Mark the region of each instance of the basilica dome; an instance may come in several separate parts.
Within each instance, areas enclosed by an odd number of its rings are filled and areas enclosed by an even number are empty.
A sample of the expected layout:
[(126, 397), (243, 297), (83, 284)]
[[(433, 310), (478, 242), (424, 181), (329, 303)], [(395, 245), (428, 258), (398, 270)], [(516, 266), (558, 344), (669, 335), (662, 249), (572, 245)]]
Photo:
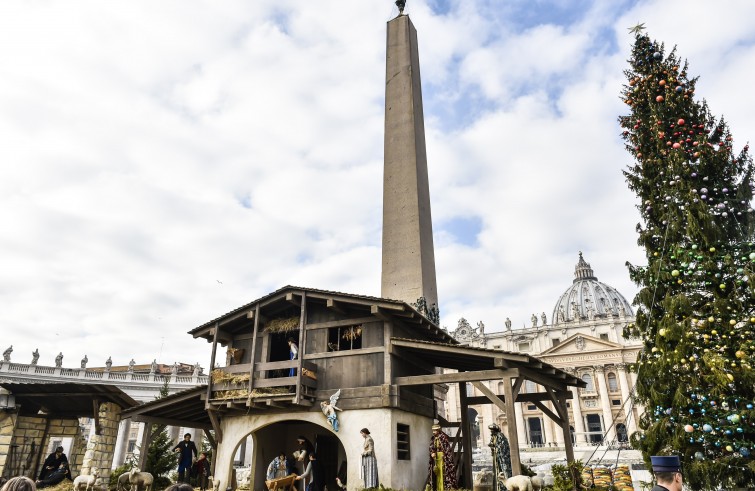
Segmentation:
[(599, 281), (595, 276), (590, 264), (586, 262), (580, 251), (578, 263), (575, 268), (575, 278), (572, 285), (562, 294), (555, 305), (552, 317), (554, 325), (569, 322), (573, 322), (582, 318), (592, 319), (599, 318), (608, 319), (621, 316), (634, 316), (632, 308), (623, 295), (614, 288)]

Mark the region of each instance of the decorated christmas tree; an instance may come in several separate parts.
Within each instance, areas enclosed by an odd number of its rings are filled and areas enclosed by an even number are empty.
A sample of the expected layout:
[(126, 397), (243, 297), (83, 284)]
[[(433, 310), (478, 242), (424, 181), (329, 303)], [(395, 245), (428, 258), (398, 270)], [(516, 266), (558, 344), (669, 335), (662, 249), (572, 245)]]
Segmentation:
[(638, 378), (635, 397), (647, 409), (631, 442), (642, 451), (648, 465), (650, 455), (678, 455), (682, 458), (684, 481), (693, 489), (755, 487), (755, 375), (752, 366), (755, 353), (755, 248), (753, 234), (753, 164), (746, 145), (737, 153), (726, 121), (713, 116), (705, 101), (696, 100), (695, 87), (697, 79), (688, 74), (688, 64), (643, 33), (641, 25), (633, 29), (635, 41), (622, 97), (631, 114), (619, 118), (627, 148), (635, 159), (625, 172), (630, 190), (637, 192), (642, 222), (638, 226), (638, 243), (646, 250), (647, 266), (629, 265), (631, 278), (642, 288), (634, 300), (638, 308), (636, 323), (629, 326), (624, 334), (645, 341), (635, 367)]

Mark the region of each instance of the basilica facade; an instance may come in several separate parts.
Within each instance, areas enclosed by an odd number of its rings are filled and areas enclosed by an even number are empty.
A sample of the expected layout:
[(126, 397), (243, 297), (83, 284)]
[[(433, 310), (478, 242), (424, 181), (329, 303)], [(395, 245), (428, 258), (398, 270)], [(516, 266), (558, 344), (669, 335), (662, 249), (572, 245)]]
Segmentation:
[[(643, 409), (633, 403), (631, 396), (637, 376), (626, 367), (635, 361), (642, 344), (636, 339), (624, 339), (623, 334), (624, 327), (634, 321), (634, 312), (624, 296), (614, 288), (598, 280), (580, 252), (572, 283), (556, 301), (548, 323), (547, 313), (533, 314), (527, 327), (515, 330), (507, 317), (504, 331), (485, 333), (485, 325), (480, 321), (475, 328), (465, 319), (460, 320), (456, 329), (449, 333), (459, 342), (470, 346), (535, 356), (544, 362), (577, 376), (587, 383), (585, 388), (571, 388), (573, 397), (568, 404), (572, 441), (577, 446), (603, 445), (623, 447), (632, 433), (637, 430), (637, 421)], [(515, 417), (520, 449), (557, 449), (564, 444), (564, 436), (556, 424), (536, 405), (529, 403), (515, 403)], [(478, 448), (485, 448), (489, 438), (488, 424), (495, 423), (502, 427), (512, 424), (496, 405), (488, 404), (471, 408), (479, 430), (477, 441)], [(458, 420), (460, 407), (457, 387), (453, 385), (449, 390), (446, 409), (449, 420)], [(542, 392), (543, 388), (528, 380), (522, 387), (522, 393)], [(467, 395), (478, 396), (477, 389), (468, 384)], [(488, 386), (494, 393), (503, 394), (503, 387)], [(546, 403), (544, 408), (553, 410), (552, 404)]]

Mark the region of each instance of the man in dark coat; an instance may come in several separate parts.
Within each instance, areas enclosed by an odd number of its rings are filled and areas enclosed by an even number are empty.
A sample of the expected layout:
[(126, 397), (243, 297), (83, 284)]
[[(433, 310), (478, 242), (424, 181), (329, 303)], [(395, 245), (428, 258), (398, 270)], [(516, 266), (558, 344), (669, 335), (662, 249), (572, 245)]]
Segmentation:
[(43, 464), (42, 469), (37, 480), (44, 480), (48, 475), (53, 473), (61, 467), (61, 464), (65, 464), (65, 468), (69, 479), (70, 479), (70, 472), (67, 471), (68, 467), (68, 461), (66, 456), (63, 452), (64, 450), (62, 446), (58, 446), (55, 451), (47, 457)]
[(70, 471), (66, 463), (62, 463), (60, 467), (47, 474), (45, 478), (41, 480), (37, 480), (35, 484), (38, 490), (47, 487), (54, 486), (58, 484), (63, 481), (67, 476), (70, 481), (71, 476)]
[(188, 482), (185, 478), (185, 472), (187, 471), (191, 472), (191, 469), (194, 458), (196, 458), (199, 453), (195, 444), (191, 439), (191, 434), (187, 432), (184, 436), (184, 440), (178, 443), (173, 449), (174, 452), (179, 452), (178, 479), (179, 482)]
[(651, 456), (651, 461), (652, 467), (657, 483), (650, 491), (682, 491), (683, 485), (683, 481), (681, 471), (681, 463), (678, 456)]
[(306, 468), (305, 472), (301, 475), (296, 477), (295, 480), (307, 479), (309, 483), (306, 488), (306, 491), (324, 491), (325, 485), (325, 477), (323, 469), (315, 453), (311, 453), (309, 456), (309, 463)]

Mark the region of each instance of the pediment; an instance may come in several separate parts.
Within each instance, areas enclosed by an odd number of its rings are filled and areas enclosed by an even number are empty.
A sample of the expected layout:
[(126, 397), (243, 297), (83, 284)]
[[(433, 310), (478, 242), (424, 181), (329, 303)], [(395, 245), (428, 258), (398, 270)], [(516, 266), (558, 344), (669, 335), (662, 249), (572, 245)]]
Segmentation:
[(585, 334), (579, 333), (571, 336), (557, 345), (546, 350), (538, 355), (541, 357), (543, 356), (589, 352), (593, 351), (620, 350), (624, 349), (625, 347), (617, 343), (597, 338)]

